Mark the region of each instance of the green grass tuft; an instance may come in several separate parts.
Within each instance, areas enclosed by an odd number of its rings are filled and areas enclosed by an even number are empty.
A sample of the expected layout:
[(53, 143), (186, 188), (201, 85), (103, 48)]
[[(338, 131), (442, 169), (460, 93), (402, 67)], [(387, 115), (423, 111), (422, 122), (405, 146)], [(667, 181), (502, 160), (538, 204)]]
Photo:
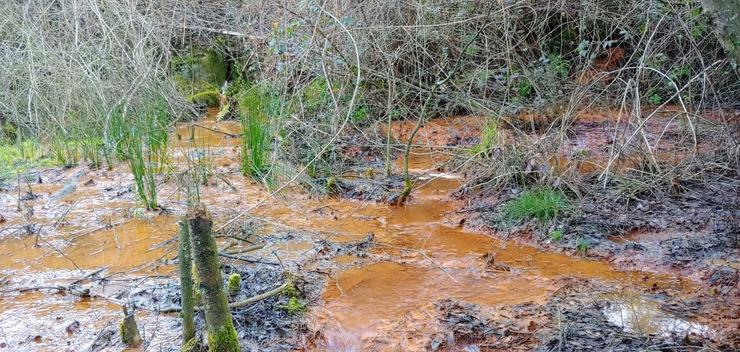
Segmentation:
[(525, 191), (520, 197), (505, 204), (503, 208), (503, 214), (505, 218), (511, 221), (520, 221), (534, 218), (544, 222), (553, 219), (566, 210), (568, 206), (567, 198), (560, 192), (549, 188), (538, 188)]
[(30, 169), (37, 167), (44, 167), (54, 165), (54, 160), (47, 157), (43, 148), (38, 142), (31, 140), (25, 140), (21, 142), (12, 144), (0, 144), (0, 179), (8, 180), (14, 178), (17, 173), (22, 173)]
[(271, 89), (261, 86), (254, 86), (248, 90), (240, 92), (237, 98), (239, 111), (243, 134), (241, 167), (243, 174), (261, 180), (269, 169), (269, 161), (271, 149), (271, 137), (270, 118), (278, 115), (279, 97)]
[(550, 237), (551, 241), (556, 242), (560, 241), (562, 238), (562, 231), (558, 230), (554, 230), (550, 235)]

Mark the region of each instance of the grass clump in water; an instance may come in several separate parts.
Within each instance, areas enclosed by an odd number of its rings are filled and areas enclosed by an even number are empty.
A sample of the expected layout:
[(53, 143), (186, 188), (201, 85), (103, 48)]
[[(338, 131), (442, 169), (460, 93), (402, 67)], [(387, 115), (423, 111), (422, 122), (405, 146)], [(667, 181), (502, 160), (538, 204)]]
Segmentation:
[(170, 118), (168, 112), (166, 103), (162, 98), (150, 103), (137, 113), (137, 117), (129, 122), (123, 114), (117, 115), (112, 123), (112, 129), (119, 139), (115, 143), (118, 156), (127, 162), (134, 177), (135, 190), (138, 197), (145, 205), (150, 210), (158, 208), (156, 174), (164, 171), (167, 159), (168, 133), (167, 129)]
[(258, 179), (262, 179), (269, 169), (269, 162), (271, 147), (270, 117), (276, 116), (279, 99), (270, 89), (258, 85), (240, 93), (237, 98), (243, 134), (241, 171), (245, 175)]
[(536, 188), (524, 192), (520, 197), (505, 204), (503, 208), (503, 214), (506, 219), (512, 221), (521, 221), (533, 218), (543, 222), (553, 219), (563, 212), (567, 210), (568, 204), (567, 198), (559, 191), (549, 188)]
[(61, 137), (63, 138), (58, 138), (52, 141), (50, 148), (56, 163), (66, 168), (70, 168), (75, 166), (78, 164), (80, 157), (79, 147), (77, 143), (69, 140), (69, 138)]

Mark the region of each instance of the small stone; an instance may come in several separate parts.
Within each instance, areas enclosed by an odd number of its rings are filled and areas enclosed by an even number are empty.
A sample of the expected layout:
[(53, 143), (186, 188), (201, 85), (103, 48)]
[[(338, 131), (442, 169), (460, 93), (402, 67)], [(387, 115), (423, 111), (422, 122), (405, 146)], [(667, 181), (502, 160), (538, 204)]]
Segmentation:
[(65, 329), (66, 332), (71, 335), (72, 334), (79, 332), (80, 328), (80, 322), (78, 321), (74, 321), (68, 325)]

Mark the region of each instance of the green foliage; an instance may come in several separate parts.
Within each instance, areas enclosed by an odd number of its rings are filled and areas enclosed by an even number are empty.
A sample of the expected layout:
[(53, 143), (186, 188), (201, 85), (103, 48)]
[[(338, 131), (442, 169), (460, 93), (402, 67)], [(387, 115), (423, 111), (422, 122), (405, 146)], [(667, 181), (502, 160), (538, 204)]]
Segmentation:
[(291, 282), (290, 284), (286, 286), (286, 288), (282, 290), (282, 294), (288, 297), (299, 297), (300, 293), (294, 284)]
[(178, 89), (183, 95), (188, 96), (192, 99), (200, 92), (216, 90), (227, 80), (227, 70), (225, 61), (222, 55), (218, 52), (214, 50), (199, 51), (186, 55), (174, 57), (170, 63), (172, 75)]
[(570, 70), (569, 62), (562, 59), (561, 55), (555, 54), (549, 54), (548, 57), (549, 64), (549, 68), (559, 76), (562, 78), (566, 78)]
[(531, 83), (525, 78), (520, 80), (517, 86), (517, 95), (520, 97), (524, 98), (528, 97), (532, 94), (533, 90), (533, 87)]
[(213, 85), (219, 86), (225, 82), (227, 77), (226, 78), (227, 71), (225, 61), (222, 55), (218, 52), (214, 50), (209, 50), (202, 58), (201, 62), (206, 71), (209, 75), (209, 80)]
[(218, 121), (222, 120), (228, 116), (231, 112), (231, 103), (227, 101), (220, 109), (218, 113), (216, 118)]
[(219, 105), (220, 93), (215, 89), (209, 89), (192, 95), (188, 97), (188, 101), (197, 105), (203, 106), (214, 107)]
[(137, 113), (137, 117), (130, 126), (118, 126), (124, 129), (120, 131), (122, 139), (118, 141), (117, 145), (122, 146), (122, 152), (134, 177), (134, 181), (137, 195), (149, 210), (158, 208), (157, 195), (156, 174), (163, 171), (167, 158), (168, 132), (169, 116), (166, 103), (163, 99), (158, 99), (145, 106)]
[(18, 137), (18, 129), (16, 125), (10, 121), (4, 121), (0, 127), (0, 142), (5, 141), (15, 141)]
[(288, 302), (288, 303), (282, 306), (283, 309), (288, 313), (292, 315), (300, 314), (300, 313), (304, 312), (306, 305), (300, 301), (297, 297), (291, 297)]
[(314, 111), (325, 106), (330, 103), (331, 99), (328, 83), (325, 79), (321, 78), (315, 79), (303, 89), (303, 103), (308, 111)]
[(241, 118), (243, 140), (242, 147), (242, 158), (241, 169), (243, 174), (257, 178), (262, 178), (268, 169), (268, 155), (270, 150), (269, 137), (269, 125), (265, 122), (261, 121), (257, 116), (250, 115)]
[(54, 164), (53, 159), (48, 158), (45, 154), (44, 149), (38, 142), (31, 140), (25, 140), (12, 144), (0, 144), (0, 179), (10, 179), (14, 177), (17, 172), (24, 172), (29, 169), (37, 167), (50, 166)]
[(57, 164), (66, 168), (70, 168), (78, 164), (80, 157), (80, 153), (78, 144), (67, 137), (61, 137), (53, 140), (50, 147), (53, 156)]
[(81, 138), (79, 142), (82, 158), (86, 160), (91, 168), (97, 169), (102, 165), (102, 161), (106, 152), (104, 146), (102, 138), (98, 137)]
[(657, 105), (662, 104), (663, 100), (661, 96), (658, 92), (656, 88), (652, 88), (647, 92), (648, 97), (648, 101), (650, 104)]
[(562, 231), (560, 230), (556, 230), (550, 233), (550, 240), (554, 242), (560, 241), (562, 238)]
[(489, 123), (484, 129), (481, 134), (480, 141), (471, 149), (471, 153), (474, 155), (490, 156), (493, 149), (498, 142), (498, 128), (497, 124), (493, 123)]
[(568, 202), (565, 196), (560, 192), (550, 188), (543, 187), (525, 191), (520, 197), (505, 204), (503, 208), (503, 213), (504, 217), (511, 221), (520, 221), (533, 218), (543, 222), (553, 219), (566, 210), (568, 206)]
[(580, 236), (577, 240), (576, 246), (576, 250), (578, 254), (584, 256), (586, 255), (590, 245), (588, 239), (581, 237)]
[(241, 282), (242, 282), (240, 274), (236, 273), (232, 273), (228, 278), (227, 283), (227, 290), (228, 294), (233, 296), (239, 293), (239, 292), (241, 288)]
[(357, 107), (356, 107), (351, 116), (353, 122), (356, 123), (361, 123), (367, 120), (368, 116), (368, 109), (365, 105), (361, 105)]
[(237, 98), (242, 128), (242, 158), (241, 169), (243, 174), (259, 179), (263, 177), (269, 168), (268, 163), (271, 149), (270, 118), (278, 115), (279, 106), (279, 96), (266, 86), (258, 85), (240, 93)]

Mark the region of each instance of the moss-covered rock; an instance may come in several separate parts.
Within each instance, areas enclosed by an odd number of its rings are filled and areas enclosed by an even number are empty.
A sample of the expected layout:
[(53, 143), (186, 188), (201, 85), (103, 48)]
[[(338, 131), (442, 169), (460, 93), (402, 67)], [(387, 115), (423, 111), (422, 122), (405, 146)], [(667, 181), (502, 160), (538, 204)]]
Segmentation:
[(211, 107), (215, 107), (219, 106), (220, 95), (218, 91), (214, 89), (215, 90), (210, 90), (202, 91), (198, 93), (192, 95), (187, 99), (192, 103), (198, 105)]
[(241, 276), (237, 273), (235, 273), (230, 275), (227, 281), (227, 290), (229, 294), (229, 295), (233, 296), (239, 293), (239, 292), (241, 288)]
[(125, 317), (121, 322), (119, 326), (119, 331), (120, 337), (122, 342), (127, 345), (132, 347), (136, 347), (140, 345), (143, 341), (140, 335), (136, 321), (134, 315), (129, 313), (124, 310)]

